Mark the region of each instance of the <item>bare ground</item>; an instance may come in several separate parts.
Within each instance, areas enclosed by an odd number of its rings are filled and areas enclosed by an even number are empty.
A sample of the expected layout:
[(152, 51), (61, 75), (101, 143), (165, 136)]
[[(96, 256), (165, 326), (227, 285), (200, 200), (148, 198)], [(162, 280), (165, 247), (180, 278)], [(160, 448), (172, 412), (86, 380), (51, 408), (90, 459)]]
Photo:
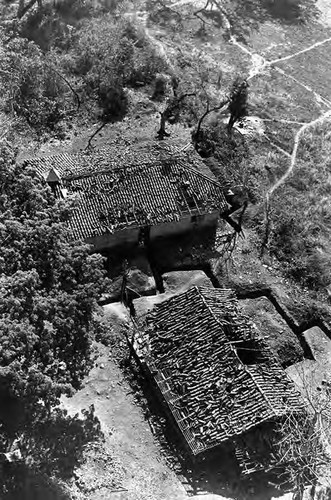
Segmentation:
[(97, 415), (101, 423), (106, 440), (106, 447), (115, 463), (113, 474), (105, 484), (95, 490), (89, 491), (86, 484), (85, 496), (86, 500), (104, 500), (108, 499), (135, 500), (182, 500), (187, 498), (186, 491), (174, 473), (168, 466), (152, 433), (141, 407), (136, 401), (131, 387), (120, 369), (111, 356), (111, 349), (98, 344), (99, 355), (96, 364), (85, 383), (85, 387), (79, 391), (71, 398), (64, 401), (64, 405), (70, 412), (75, 413), (94, 404)]

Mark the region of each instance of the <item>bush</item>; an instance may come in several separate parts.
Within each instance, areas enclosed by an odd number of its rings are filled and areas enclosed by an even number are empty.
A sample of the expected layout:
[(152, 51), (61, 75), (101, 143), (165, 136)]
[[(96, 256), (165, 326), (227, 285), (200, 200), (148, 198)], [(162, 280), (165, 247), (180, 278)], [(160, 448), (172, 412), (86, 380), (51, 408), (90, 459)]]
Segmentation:
[(37, 44), (43, 51), (47, 51), (55, 47), (68, 51), (73, 40), (73, 34), (80, 21), (86, 18), (90, 18), (96, 12), (92, 0), (82, 2), (81, 0), (58, 0), (55, 2), (43, 4), (42, 9), (33, 10), (24, 17), (21, 22), (20, 35)]
[(102, 109), (107, 113), (109, 99), (104, 97), (108, 94), (123, 95), (125, 86), (145, 85), (151, 83), (158, 73), (165, 69), (166, 65), (162, 59), (156, 54), (154, 49), (144, 35), (131, 24), (125, 21), (115, 21), (113, 17), (107, 15), (100, 19), (94, 20), (86, 24), (81, 31), (73, 48), (72, 53), (71, 71), (82, 79), (83, 90), (87, 95), (94, 96), (101, 104), (107, 107)]
[(294, 193), (291, 193), (291, 202), (288, 196), (282, 201), (278, 199), (272, 214), (272, 229), (270, 237), (269, 249), (284, 266), (286, 273), (303, 285), (315, 290), (322, 289), (328, 286), (331, 282), (331, 256), (324, 250), (319, 228), (308, 223), (304, 216), (304, 212), (300, 210), (300, 202)]
[(264, 173), (255, 162), (252, 156), (249, 145), (243, 136), (233, 134), (230, 136), (222, 125), (217, 124), (204, 128), (198, 145), (200, 154), (209, 157), (208, 162), (211, 169), (223, 186), (231, 189), (240, 188), (245, 194), (250, 202), (255, 203), (261, 199), (262, 186), (265, 182)]
[(2, 97), (2, 109), (7, 113), (14, 113), (18, 116), (25, 118), (29, 125), (35, 129), (39, 135), (47, 129), (52, 130), (66, 114), (67, 99), (71, 102), (72, 97), (68, 98), (67, 89), (63, 81), (48, 63), (38, 47), (33, 43), (26, 40), (15, 39), (7, 45), (0, 55), (0, 64), (4, 71), (0, 74), (0, 78), (3, 90)]

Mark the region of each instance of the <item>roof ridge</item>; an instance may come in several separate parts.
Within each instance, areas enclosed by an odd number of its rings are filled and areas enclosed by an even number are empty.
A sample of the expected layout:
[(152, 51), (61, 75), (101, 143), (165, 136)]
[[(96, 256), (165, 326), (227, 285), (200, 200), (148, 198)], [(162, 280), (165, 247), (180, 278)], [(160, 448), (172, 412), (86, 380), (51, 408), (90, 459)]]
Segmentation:
[[(219, 326), (223, 328), (223, 326), (214, 313), (211, 308), (206, 301), (205, 298), (201, 292), (200, 288), (196, 285), (194, 285), (194, 286), (198, 292), (199, 295), (202, 300), (202, 301), (208, 310), (210, 314), (214, 319)], [(228, 339), (226, 335), (224, 334), (231, 349), (231, 350), (235, 350), (234, 349), (231, 343)], [(208, 290), (208, 287), (200, 287), (203, 288), (207, 288)], [(212, 290), (216, 290), (215, 288)]]
[(134, 162), (129, 163), (123, 166), (119, 166), (114, 168), (108, 168), (101, 170), (83, 173), (81, 174), (71, 174), (73, 175), (68, 174), (65, 178), (71, 180), (92, 177), (110, 172), (111, 173), (122, 171), (129, 168), (133, 168), (139, 169), (144, 166), (144, 167), (148, 167), (152, 168), (160, 165), (165, 160), (161, 158), (159, 159), (152, 160), (148, 162), (143, 162), (138, 165)]
[[(155, 159), (150, 162), (144, 162), (137, 166), (134, 162), (119, 167), (109, 168), (95, 172), (87, 172), (80, 175), (76, 174), (65, 176), (69, 179), (76, 178), (74, 179), (90, 177), (111, 171), (122, 170), (134, 165), (138, 168), (143, 165), (154, 166), (157, 162), (161, 162), (168, 159), (175, 160), (180, 160), (191, 154), (184, 149), (177, 149), (176, 151), (170, 152), (169, 150), (163, 149), (158, 150), (157, 152), (163, 153), (168, 156), (162, 159), (162, 157)], [(115, 149), (115, 146), (105, 146), (93, 152), (87, 152), (84, 150), (73, 152), (63, 152), (56, 154), (36, 156), (22, 159), (22, 163), (33, 161), (41, 161), (47, 159), (51, 161), (64, 156), (75, 157), (97, 157), (99, 151), (100, 152)], [(195, 167), (190, 165), (185, 165), (184, 168), (190, 171), (213, 184), (223, 189), (222, 185), (220, 184), (218, 180), (213, 178), (202, 172)], [(140, 149), (143, 152), (146, 148), (141, 147), (134, 150), (138, 153)], [(203, 162), (202, 158), (196, 157), (199, 161)]]
[[(105, 145), (95, 150), (89, 151), (82, 149), (78, 151), (64, 151), (57, 153), (47, 154), (42, 154), (39, 156), (35, 156), (37, 155), (27, 157), (22, 159), (22, 162), (34, 160), (39, 160), (47, 158), (50, 159), (60, 157), (64, 155), (71, 156), (96, 156), (100, 152), (111, 150), (116, 150), (125, 148), (123, 145), (117, 146), (119, 145)], [(171, 152), (165, 148), (161, 148), (156, 150), (159, 152), (163, 152), (171, 156), (175, 154), (182, 154), (185, 149), (176, 148), (176, 151)], [(140, 147), (133, 147), (134, 150), (138, 152), (141, 151), (146, 151), (146, 147), (138, 146)], [(153, 144), (152, 147), (156, 147)]]

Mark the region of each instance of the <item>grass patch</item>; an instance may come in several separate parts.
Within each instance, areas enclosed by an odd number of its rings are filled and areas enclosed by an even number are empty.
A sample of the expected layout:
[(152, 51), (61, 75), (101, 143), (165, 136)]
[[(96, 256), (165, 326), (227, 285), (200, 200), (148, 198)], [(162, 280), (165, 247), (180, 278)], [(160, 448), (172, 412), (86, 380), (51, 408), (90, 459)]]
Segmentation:
[(295, 134), (299, 129), (301, 125), (297, 125), (289, 123), (280, 122), (274, 121), (265, 121), (265, 133), (269, 140), (289, 153), (291, 153), (294, 145), (294, 138)]
[(331, 283), (331, 246), (329, 237), (331, 229), (331, 165), (329, 160), (331, 151), (331, 142), (327, 124), (306, 132), (299, 145), (298, 158), (293, 174), (286, 183), (275, 195), (273, 199), (271, 244), (270, 248), (284, 266), (287, 273), (306, 286), (325, 292), (325, 288)]
[(331, 37), (331, 29), (325, 27), (317, 22), (308, 24), (298, 25), (287, 25), (268, 21), (260, 25), (259, 29), (252, 31), (251, 35), (248, 40), (248, 44), (257, 52), (268, 59), (271, 60), (293, 54), (329, 37)]
[(331, 100), (331, 66), (328, 62), (330, 58), (331, 46), (331, 39), (330, 41), (310, 51), (278, 64), (278, 66), (288, 73), (326, 98)]
[(321, 113), (320, 107), (316, 102), (312, 93), (274, 69), (270, 69), (268, 73), (256, 77), (250, 81), (250, 93), (251, 113), (263, 118), (281, 120), (287, 120), (303, 122), (308, 122), (318, 117)]

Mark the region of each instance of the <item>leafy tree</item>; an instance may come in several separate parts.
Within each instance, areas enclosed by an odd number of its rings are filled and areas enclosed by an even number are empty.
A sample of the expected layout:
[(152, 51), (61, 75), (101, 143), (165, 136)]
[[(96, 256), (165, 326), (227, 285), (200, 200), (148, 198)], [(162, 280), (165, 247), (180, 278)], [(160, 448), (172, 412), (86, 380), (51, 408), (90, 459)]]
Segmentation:
[(58, 1), (44, 3), (41, 8), (30, 11), (20, 22), (18, 31), (20, 36), (34, 42), (44, 51), (48, 51), (55, 48), (65, 51), (70, 50), (71, 45), (74, 41), (75, 33), (80, 27), (83, 21), (99, 14), (100, 10), (92, 0), (83, 2), (80, 0), (58, 0)]
[(47, 129), (54, 129), (58, 123), (65, 115), (67, 111), (67, 106), (71, 101), (72, 97), (67, 95), (67, 86), (58, 73), (54, 72), (40, 50), (35, 44), (24, 39), (15, 38), (6, 45), (0, 55), (1, 70), (0, 75), (0, 82), (3, 90), (0, 102), (3, 111), (11, 115), (24, 118), (30, 126), (34, 128), (40, 136)]
[(167, 68), (167, 64), (157, 53), (145, 33), (126, 20), (116, 20), (110, 14), (90, 21), (83, 26), (72, 49), (70, 71), (80, 78), (81, 93), (87, 97), (96, 101), (99, 105), (102, 123), (100, 127), (91, 138), (89, 144), (94, 136), (107, 123), (122, 119), (126, 113), (128, 108), (127, 87), (139, 87), (151, 84), (158, 74)]
[(157, 55), (144, 33), (135, 28), (131, 23), (125, 20), (115, 20), (111, 15), (106, 15), (101, 18), (91, 20), (85, 23), (79, 33), (75, 44), (72, 48), (72, 60), (71, 69), (75, 74), (83, 77), (87, 91), (93, 92), (98, 95), (106, 88), (108, 89), (115, 85), (133, 85), (150, 83), (164, 67), (164, 62)]
[(91, 343), (96, 326), (94, 318), (98, 298), (105, 285), (102, 257), (90, 254), (90, 246), (71, 240), (68, 222), (72, 208), (66, 202), (55, 200), (51, 191), (46, 185), (42, 185), (35, 171), (15, 163), (15, 153), (7, 143), (1, 143), (0, 155), (0, 402), (0, 432), (2, 451), (6, 452), (14, 439), (23, 436), (22, 440), (31, 440), (37, 426), (52, 417), (53, 408), (58, 402), (61, 394), (69, 394), (80, 386), (82, 378), (91, 367)]

